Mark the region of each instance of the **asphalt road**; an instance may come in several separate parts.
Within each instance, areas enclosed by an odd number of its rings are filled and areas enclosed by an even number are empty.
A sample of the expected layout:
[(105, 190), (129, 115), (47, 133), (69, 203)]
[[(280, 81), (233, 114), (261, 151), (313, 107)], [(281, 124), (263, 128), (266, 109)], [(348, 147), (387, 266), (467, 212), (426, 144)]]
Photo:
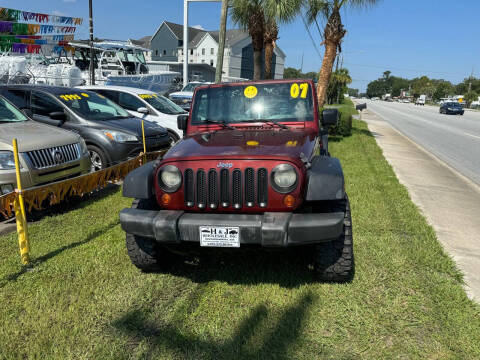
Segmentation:
[[(413, 104), (366, 100), (368, 108), (377, 114), (398, 130), (416, 143), (436, 156), (480, 186), (480, 112), (466, 111), (463, 116), (439, 114), (439, 108), (432, 106), (417, 106)], [(358, 100), (360, 104), (364, 100)]]

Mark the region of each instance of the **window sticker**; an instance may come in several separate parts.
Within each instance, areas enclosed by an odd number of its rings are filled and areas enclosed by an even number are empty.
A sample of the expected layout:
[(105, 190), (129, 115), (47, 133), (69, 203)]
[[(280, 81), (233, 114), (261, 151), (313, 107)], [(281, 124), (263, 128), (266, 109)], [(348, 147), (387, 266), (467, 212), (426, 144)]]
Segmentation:
[(249, 98), (253, 98), (257, 95), (258, 91), (258, 89), (254, 86), (249, 86), (245, 88), (244, 93), (245, 97)]
[(258, 143), (260, 142), (256, 141), (250, 140), (252, 141), (247, 141), (247, 146), (257, 146), (260, 144)]
[(64, 94), (59, 96), (60, 98), (66, 101), (80, 100), (83, 98), (77, 94)]
[(143, 99), (148, 99), (155, 98), (158, 96), (155, 94), (139, 94), (139, 97)]
[(87, 98), (90, 96), (86, 93), (81, 93), (82, 96)]
[(292, 140), (288, 141), (287, 140), (286, 146), (289, 147), (296, 147), (298, 143), (298, 141), (296, 140), (292, 141)]
[(303, 83), (297, 84), (299, 83), (294, 83), (291, 85), (290, 94), (292, 98), (298, 98), (300, 94), (301, 99), (302, 98), (306, 98), (307, 96), (308, 88), (309, 84), (307, 83)]

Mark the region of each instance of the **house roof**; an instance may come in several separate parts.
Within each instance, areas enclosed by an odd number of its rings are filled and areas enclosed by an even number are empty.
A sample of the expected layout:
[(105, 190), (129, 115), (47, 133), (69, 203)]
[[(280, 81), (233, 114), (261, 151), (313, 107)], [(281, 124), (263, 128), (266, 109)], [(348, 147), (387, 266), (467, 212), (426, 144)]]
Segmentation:
[[(227, 47), (229, 47), (239, 41), (249, 36), (245, 31), (238, 29), (231, 29), (226, 31), (226, 36), (225, 43)], [(209, 31), (209, 33), (217, 42), (218, 44), (219, 38), (219, 31)]]
[(150, 47), (150, 43), (152, 36), (145, 36), (137, 40), (133, 39), (129, 39), (130, 43), (143, 47), (148, 48)]
[[(164, 22), (169, 28), (176, 37), (179, 40), (183, 40), (183, 25), (172, 23), (173, 22), (164, 21)], [(200, 33), (205, 33), (206, 31), (204, 30), (192, 27), (188, 27), (188, 37), (189, 39), (193, 39)]]

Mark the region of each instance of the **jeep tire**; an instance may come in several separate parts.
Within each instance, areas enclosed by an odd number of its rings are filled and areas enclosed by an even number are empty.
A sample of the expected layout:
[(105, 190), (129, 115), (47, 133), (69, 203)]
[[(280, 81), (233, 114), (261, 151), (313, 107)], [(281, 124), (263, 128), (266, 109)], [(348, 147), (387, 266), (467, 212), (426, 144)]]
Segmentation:
[[(126, 243), (127, 251), (132, 263), (138, 268), (146, 272), (151, 271), (159, 270), (162, 265), (166, 265), (167, 261), (168, 251), (157, 243), (154, 239), (152, 239), (128, 233), (126, 235)], [(157, 210), (158, 206), (151, 200), (139, 199), (135, 199), (132, 204), (132, 208), (136, 209), (153, 210)]]
[(333, 241), (317, 245), (315, 249), (315, 271), (318, 279), (322, 281), (335, 282), (345, 282), (349, 281), (353, 278), (354, 270), (353, 242), (352, 229), (352, 225), (350, 207), (347, 196), (343, 201), (338, 202), (332, 209), (334, 211), (341, 211), (345, 213), (344, 220), (343, 231), (339, 238)]

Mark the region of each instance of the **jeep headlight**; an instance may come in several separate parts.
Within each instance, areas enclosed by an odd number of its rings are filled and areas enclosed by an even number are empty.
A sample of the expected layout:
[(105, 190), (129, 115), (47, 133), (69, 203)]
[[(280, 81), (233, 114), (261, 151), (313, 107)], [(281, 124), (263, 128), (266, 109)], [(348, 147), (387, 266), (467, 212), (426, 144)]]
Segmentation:
[(7, 170), (14, 169), (15, 167), (15, 163), (14, 156), (12, 151), (0, 151), (0, 170)]
[(130, 134), (118, 131), (104, 131), (104, 134), (109, 138), (114, 141), (121, 143), (130, 142), (138, 142), (139, 140), (137, 136)]
[(182, 177), (181, 173), (177, 167), (173, 165), (166, 165), (160, 169), (158, 177), (159, 185), (162, 190), (169, 193), (174, 192), (178, 190), (180, 186), (182, 181)]
[(272, 185), (274, 189), (278, 192), (282, 193), (286, 193), (290, 192), (296, 188), (298, 177), (297, 173), (295, 169), (292, 165), (286, 164), (281, 164), (277, 166), (272, 170)]

